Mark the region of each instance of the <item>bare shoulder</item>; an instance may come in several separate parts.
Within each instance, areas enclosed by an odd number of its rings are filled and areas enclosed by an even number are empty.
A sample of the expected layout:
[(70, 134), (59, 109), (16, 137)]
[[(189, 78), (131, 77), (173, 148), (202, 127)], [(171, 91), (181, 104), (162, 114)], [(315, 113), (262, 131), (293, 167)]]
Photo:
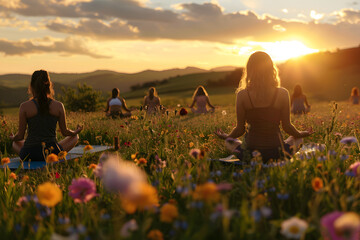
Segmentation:
[(63, 107), (63, 103), (54, 99), (52, 99), (51, 104), (52, 104), (56, 107)]
[(27, 100), (29, 101), (22, 102), (20, 105), (20, 109), (25, 109), (35, 104), (31, 101), (33, 100)]
[(278, 89), (278, 93), (281, 98), (289, 98), (290, 94), (289, 96), (289, 91), (286, 89), (282, 87), (279, 87)]
[(248, 95), (247, 90), (245, 89), (243, 89), (237, 92), (237, 99), (241, 100), (245, 98), (244, 97)]

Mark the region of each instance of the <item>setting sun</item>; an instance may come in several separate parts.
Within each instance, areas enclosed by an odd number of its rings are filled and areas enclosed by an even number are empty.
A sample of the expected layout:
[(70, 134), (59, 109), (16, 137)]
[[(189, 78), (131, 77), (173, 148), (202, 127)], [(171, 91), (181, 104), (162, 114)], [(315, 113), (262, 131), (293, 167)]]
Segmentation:
[(260, 45), (275, 61), (283, 61), (288, 59), (293, 58), (312, 53), (319, 52), (319, 50), (310, 48), (303, 44), (302, 42), (294, 40), (295, 41), (280, 41), (272, 42), (256, 43), (256, 45)]

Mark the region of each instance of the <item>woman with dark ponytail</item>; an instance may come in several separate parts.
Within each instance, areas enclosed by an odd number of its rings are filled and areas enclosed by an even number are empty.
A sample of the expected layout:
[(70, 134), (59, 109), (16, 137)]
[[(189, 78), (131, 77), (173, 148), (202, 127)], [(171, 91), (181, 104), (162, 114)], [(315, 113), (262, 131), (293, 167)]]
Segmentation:
[[(70, 151), (76, 144), (79, 138), (77, 134), (82, 131), (83, 127), (78, 125), (75, 131), (68, 129), (66, 125), (66, 116), (64, 107), (62, 103), (54, 99), (54, 93), (52, 84), (48, 72), (44, 70), (38, 70), (33, 73), (29, 88), (29, 92), (32, 96), (31, 100), (21, 103), (19, 111), (19, 128), (17, 134), (10, 137), (13, 142), (13, 148), (15, 152), (19, 154), (22, 160), (41, 161), (45, 161), (47, 154), (52, 153), (57, 154), (61, 151)], [(60, 131), (65, 138), (61, 141), (57, 143), (56, 134), (56, 128), (58, 121), (59, 123)], [(26, 128), (28, 133), (25, 141), (24, 139)]]
[[(112, 91), (112, 97), (107, 100), (107, 104), (105, 112), (107, 114), (105, 115), (111, 117), (114, 119), (118, 117), (123, 118), (130, 117), (131, 115), (131, 110), (127, 108), (127, 106), (124, 98), (120, 97), (120, 91), (118, 88), (114, 88)], [(124, 113), (122, 110), (123, 108), (125, 111)]]
[(144, 107), (147, 111), (147, 114), (154, 114), (159, 112), (161, 103), (160, 104), (160, 99), (157, 94), (155, 87), (150, 87), (149, 90), (148, 95), (144, 97)]

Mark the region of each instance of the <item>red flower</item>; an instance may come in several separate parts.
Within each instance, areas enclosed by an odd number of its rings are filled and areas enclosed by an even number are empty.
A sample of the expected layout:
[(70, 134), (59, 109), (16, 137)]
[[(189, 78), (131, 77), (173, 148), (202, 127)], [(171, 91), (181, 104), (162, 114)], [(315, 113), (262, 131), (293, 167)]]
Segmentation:
[(188, 115), (186, 114), (188, 113), (187, 110), (185, 108), (181, 108), (179, 114), (180, 112), (180, 116)]

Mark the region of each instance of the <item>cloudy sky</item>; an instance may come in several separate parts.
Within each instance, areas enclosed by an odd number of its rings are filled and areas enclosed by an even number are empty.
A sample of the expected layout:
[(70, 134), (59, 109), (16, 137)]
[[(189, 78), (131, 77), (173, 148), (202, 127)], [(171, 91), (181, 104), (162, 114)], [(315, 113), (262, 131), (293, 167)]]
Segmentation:
[(243, 66), (251, 52), (257, 50), (267, 51), (276, 61), (281, 61), (307, 53), (359, 46), (360, 42), (360, 0), (215, 0), (211, 1), (193, 0), (0, 0), (0, 73), (30, 73), (40, 68), (55, 72), (82, 72), (100, 69), (106, 69), (124, 72), (135, 72), (147, 69), (159, 70), (176, 67), (194, 66), (207, 69), (219, 66)]

